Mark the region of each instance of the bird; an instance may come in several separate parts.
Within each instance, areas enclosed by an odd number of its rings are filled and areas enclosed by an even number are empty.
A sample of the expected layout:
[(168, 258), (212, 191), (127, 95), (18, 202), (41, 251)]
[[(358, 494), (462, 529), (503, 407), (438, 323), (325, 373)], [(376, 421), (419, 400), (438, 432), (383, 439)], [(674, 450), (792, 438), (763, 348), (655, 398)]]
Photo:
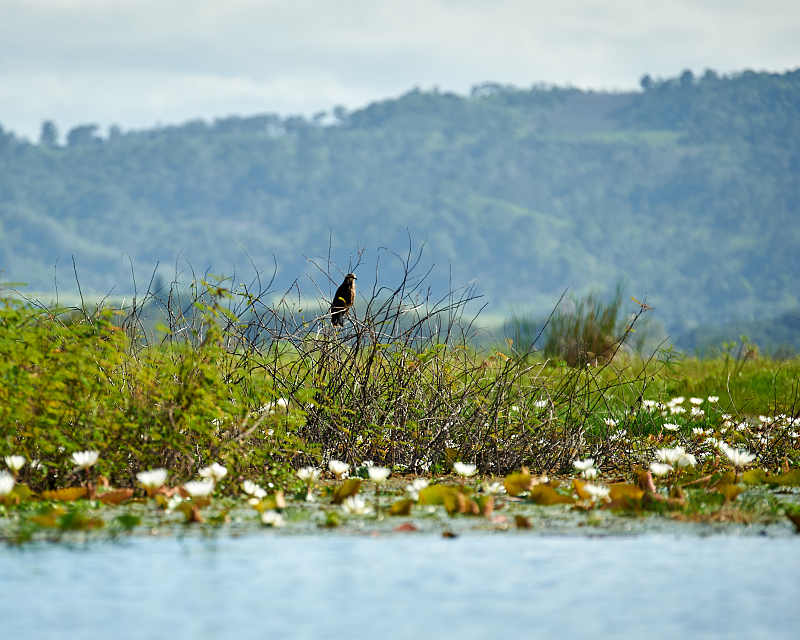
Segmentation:
[(345, 276), (344, 280), (335, 293), (330, 309), (332, 326), (343, 326), (344, 322), (344, 315), (354, 302), (355, 298), (355, 283), (356, 277), (352, 272)]

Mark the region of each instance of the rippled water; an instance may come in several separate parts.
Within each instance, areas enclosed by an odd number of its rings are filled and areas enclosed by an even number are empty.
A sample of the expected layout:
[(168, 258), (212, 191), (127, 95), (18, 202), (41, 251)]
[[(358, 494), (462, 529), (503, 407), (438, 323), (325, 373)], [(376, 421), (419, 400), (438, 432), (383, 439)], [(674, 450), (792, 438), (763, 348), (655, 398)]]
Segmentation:
[(650, 535), (626, 537), (550, 537), (519, 534), (461, 536), (453, 540), (422, 534), (380, 536), (340, 535), (292, 536), (268, 532), (216, 539), (134, 538), (121, 543), (93, 543), (84, 548), (49, 545), (0, 550), (0, 622), (3, 638), (270, 638), (363, 638), (624, 637), (628, 638), (729, 637), (800, 638), (800, 538)]

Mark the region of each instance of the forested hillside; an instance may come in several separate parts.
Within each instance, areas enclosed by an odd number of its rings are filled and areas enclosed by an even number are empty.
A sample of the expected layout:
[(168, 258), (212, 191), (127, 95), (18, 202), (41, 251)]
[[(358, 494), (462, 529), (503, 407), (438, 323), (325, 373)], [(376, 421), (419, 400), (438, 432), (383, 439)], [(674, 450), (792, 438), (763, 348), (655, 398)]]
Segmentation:
[(525, 89), (489, 84), (475, 87), (469, 96), (419, 90), (348, 113), (342, 109), (311, 119), (259, 115), (128, 132), (114, 128), (101, 136), (91, 125), (70, 130), (62, 144), (51, 122), (43, 126), (41, 141), (33, 145), (0, 131), (0, 280), (26, 281), (32, 290), (52, 290), (54, 263), (65, 289), (72, 278), (71, 255), (75, 256), (84, 290), (130, 292), (130, 255), (143, 278), (157, 261), (226, 273), (248, 270), (249, 261), (270, 273), (275, 255), (281, 285), (310, 270), (308, 257), (326, 257), (331, 237), (334, 258), (343, 268), (359, 248), (366, 249), (366, 264), (372, 264), (379, 247), (403, 249), (409, 236), (426, 245), (425, 258), (436, 265), (431, 283), (444, 289), (451, 274), (456, 284), (474, 281), (494, 310), (548, 308), (566, 286), (575, 291), (610, 290), (621, 280), (629, 294), (644, 296), (673, 335), (702, 324), (761, 319), (798, 307), (800, 295), (800, 70), (782, 74), (746, 72), (723, 78), (711, 72), (658, 81), (642, 78), (642, 92), (608, 93), (541, 87)]

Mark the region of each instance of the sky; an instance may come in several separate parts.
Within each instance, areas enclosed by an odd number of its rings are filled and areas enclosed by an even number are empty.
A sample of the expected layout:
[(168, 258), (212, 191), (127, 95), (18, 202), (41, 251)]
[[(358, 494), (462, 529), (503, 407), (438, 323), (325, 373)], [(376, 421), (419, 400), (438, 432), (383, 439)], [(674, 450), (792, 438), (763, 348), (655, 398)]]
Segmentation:
[(54, 120), (62, 135), (76, 124), (118, 125), (126, 129), (178, 123), (193, 119), (269, 113), (309, 115), (341, 105), (351, 109), (416, 88), (468, 92), (471, 86), (487, 81), (527, 86), (540, 83), (604, 90), (636, 89), (641, 76), (674, 77), (687, 68), (699, 73), (708, 67), (726, 73), (749, 69), (781, 72), (800, 67), (800, 3), (795, 0), (672, 0), (663, 4), (638, 0), (488, 0), (260, 0), (0, 0), (0, 127), (36, 141), (43, 119)]

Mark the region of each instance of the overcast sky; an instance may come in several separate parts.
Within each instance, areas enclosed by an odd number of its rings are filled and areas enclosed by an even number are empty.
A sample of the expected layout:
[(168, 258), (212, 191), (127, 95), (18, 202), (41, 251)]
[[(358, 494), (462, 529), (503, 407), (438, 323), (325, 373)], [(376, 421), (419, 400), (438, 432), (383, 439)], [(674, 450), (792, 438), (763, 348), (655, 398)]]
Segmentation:
[(37, 140), (42, 119), (54, 119), (63, 134), (77, 123), (118, 124), (125, 129), (229, 115), (269, 112), (309, 114), (341, 104), (351, 109), (381, 98), (395, 96), (415, 86), (465, 92), (473, 85), (488, 80), (527, 86), (539, 82), (602, 89), (635, 88), (641, 75), (674, 76), (687, 67), (697, 72), (709, 67), (725, 73), (744, 69), (783, 71), (800, 66), (800, 3), (796, 0), (671, 0), (665, 4), (640, 0), (488, 0), (325, 0), (0, 0), (0, 126)]

